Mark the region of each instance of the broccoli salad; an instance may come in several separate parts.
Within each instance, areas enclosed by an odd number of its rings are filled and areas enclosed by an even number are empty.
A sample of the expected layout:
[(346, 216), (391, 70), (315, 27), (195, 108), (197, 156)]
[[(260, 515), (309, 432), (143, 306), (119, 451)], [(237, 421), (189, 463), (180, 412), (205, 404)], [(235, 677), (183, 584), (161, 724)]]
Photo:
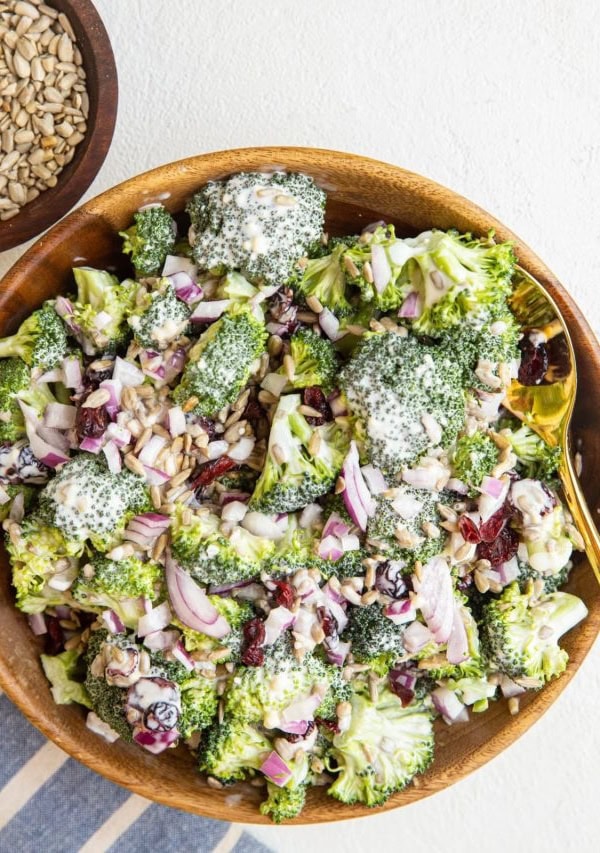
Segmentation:
[(510, 244), (436, 228), (413, 237), (397, 237), (392, 224), (377, 223), (352, 236), (328, 236), (324, 231), (326, 195), (307, 175), (241, 173), (202, 187), (175, 218), (161, 203), (143, 207), (122, 235), (126, 278), (90, 267), (75, 267), (73, 293), (48, 301), (0, 343), (0, 506), (17, 604), (46, 648), (41, 658), (55, 701), (85, 706), (88, 727), (111, 742), (120, 738), (156, 755), (178, 744), (190, 749), (209, 786), (220, 789), (246, 779), (265, 790), (261, 812), (277, 822), (299, 815), (310, 786), (322, 786), (341, 803), (378, 806), (430, 767), (439, 728), (464, 723), (498, 700), (516, 714), (522, 697), (563, 673), (568, 657), (559, 640), (587, 615), (583, 601), (561, 589), (583, 542), (562, 499), (557, 471), (562, 450), (547, 445), (503, 406), (509, 383), (536, 384), (547, 382), (549, 336), (519, 325), (509, 307), (516, 261)]

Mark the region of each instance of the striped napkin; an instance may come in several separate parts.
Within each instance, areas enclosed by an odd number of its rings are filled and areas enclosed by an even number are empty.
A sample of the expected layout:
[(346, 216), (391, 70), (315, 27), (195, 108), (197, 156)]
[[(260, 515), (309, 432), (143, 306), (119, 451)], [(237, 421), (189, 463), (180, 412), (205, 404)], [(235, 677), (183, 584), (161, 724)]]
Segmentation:
[(12, 853), (106, 853), (150, 853), (159, 849), (163, 853), (268, 853), (268, 849), (236, 825), (203, 818), (155, 804), (109, 782), (69, 757), (27, 722), (6, 696), (0, 694), (0, 718), (3, 722), (2, 752), (0, 762), (0, 850)]

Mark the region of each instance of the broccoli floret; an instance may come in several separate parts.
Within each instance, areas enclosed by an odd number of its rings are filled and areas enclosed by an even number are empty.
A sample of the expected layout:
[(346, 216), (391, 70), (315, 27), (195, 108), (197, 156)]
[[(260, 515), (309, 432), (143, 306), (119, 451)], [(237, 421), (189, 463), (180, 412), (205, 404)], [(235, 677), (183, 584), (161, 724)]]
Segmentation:
[(351, 641), (351, 651), (356, 661), (360, 663), (370, 663), (378, 674), (385, 675), (399, 657), (405, 654), (403, 639), (405, 625), (397, 625), (385, 615), (382, 606), (378, 604), (372, 604), (364, 607), (352, 608), (349, 614), (349, 622), (342, 636), (343, 641)]
[(218, 613), (226, 619), (231, 629), (229, 633), (221, 640), (214, 638), (185, 626), (181, 623), (175, 622), (182, 631), (185, 648), (190, 652), (201, 651), (205, 653), (226, 648), (229, 650), (229, 656), (219, 658), (221, 663), (231, 660), (238, 663), (240, 659), (243, 636), (243, 625), (256, 615), (251, 603), (228, 597), (224, 597), (217, 595), (209, 595), (208, 598), (212, 605), (217, 609)]
[[(230, 300), (231, 304), (228, 310), (235, 312), (236, 308), (242, 306), (247, 306), (260, 292), (258, 288), (251, 283), (239, 273), (235, 272), (230, 272), (223, 277), (217, 288), (215, 295), (218, 299)], [(263, 320), (264, 316), (260, 307), (256, 308), (256, 316), (258, 320)]]
[(351, 410), (359, 419), (361, 430), (366, 436), (367, 451), (371, 462), (386, 473), (395, 474), (404, 466), (411, 464), (433, 447), (450, 445), (464, 424), (465, 404), (460, 367), (439, 347), (424, 345), (413, 337), (405, 337), (393, 332), (365, 334), (359, 348), (340, 373), (340, 382)]
[(455, 594), (459, 603), (459, 611), (466, 631), (468, 657), (463, 661), (457, 664), (448, 663), (445, 653), (446, 645), (429, 644), (414, 656), (418, 661), (418, 667), (425, 672), (432, 679), (477, 679), (482, 677), (484, 672), (484, 658), (482, 654), (478, 625), (470, 609), (466, 605), (467, 597)]
[(38, 367), (45, 371), (53, 368), (59, 365), (67, 353), (68, 347), (67, 335), (62, 321), (54, 309), (54, 302), (48, 301), (39, 309), (33, 312), (21, 325), (15, 335), (0, 340), (0, 358), (19, 357), (31, 367)]
[(214, 415), (225, 406), (235, 401), (250, 377), (253, 364), (264, 352), (267, 335), (264, 325), (247, 311), (241, 310), (235, 314), (225, 316), (211, 325), (188, 352), (188, 359), (181, 383), (174, 391), (175, 402), (184, 403), (192, 398), (198, 401), (190, 411), (205, 416)]
[(445, 687), (454, 692), (459, 700), (464, 704), (472, 707), (473, 711), (477, 713), (485, 711), (489, 706), (489, 699), (495, 698), (498, 687), (498, 685), (490, 682), (485, 676), (473, 676), (469, 677), (459, 677), (443, 679), (439, 682), (441, 686)]
[(46, 677), (51, 684), (51, 693), (56, 704), (71, 704), (75, 702), (91, 709), (92, 705), (84, 685), (79, 679), (83, 679), (86, 670), (82, 667), (81, 654), (76, 650), (69, 650), (57, 655), (41, 655), (41, 661)]
[(412, 330), (420, 334), (435, 336), (454, 326), (460, 325), (466, 318), (477, 314), (488, 306), (496, 304), (510, 293), (510, 281), (514, 270), (515, 258), (511, 243), (494, 244), (491, 238), (477, 239), (468, 234), (460, 235), (454, 231), (445, 232), (433, 230), (403, 241), (411, 255), (407, 260), (402, 270), (402, 277), (418, 295), (420, 314), (412, 323)]
[(303, 174), (276, 172), (271, 174), (255, 173), (240, 173), (224, 181), (209, 182), (191, 199), (186, 208), (191, 220), (190, 238), (196, 263), (202, 269), (239, 270), (249, 281), (282, 284), (290, 275), (293, 263), (305, 253), (309, 245), (320, 238), (324, 219), (325, 193), (316, 186), (310, 177)]
[(126, 344), (129, 334), (127, 319), (134, 309), (138, 287), (137, 283), (129, 279), (120, 283), (116, 277), (107, 272), (87, 267), (73, 268), (74, 275), (78, 290), (73, 315), (73, 322), (78, 329), (78, 335), (88, 354), (99, 353), (112, 353)]
[(334, 422), (312, 428), (298, 409), (301, 404), (301, 395), (291, 394), (281, 397), (272, 421), (266, 462), (251, 499), (251, 507), (267, 513), (289, 512), (302, 508), (330, 490), (341, 469), (349, 447), (349, 436), (347, 430)]
[[(338, 372), (338, 362), (336, 353), (331, 343), (311, 330), (301, 329), (293, 335), (290, 341), (290, 354), (294, 364), (294, 373), (293, 378), (289, 380), (288, 389), (295, 388), (304, 388), (312, 386), (320, 386), (325, 394), (329, 394), (335, 386)], [(279, 372), (285, 373), (283, 366)]]
[(412, 288), (408, 276), (402, 275), (405, 264), (413, 251), (406, 241), (395, 237), (394, 226), (378, 227), (374, 232), (364, 234), (344, 253), (344, 262), (351, 277), (349, 281), (360, 289), (362, 302), (367, 304), (371, 310), (389, 311), (399, 308)]
[(566, 522), (563, 507), (559, 504), (550, 511), (542, 515), (535, 527), (536, 538), (525, 537), (525, 541), (520, 544), (518, 554), (521, 560), (529, 565), (530, 576), (534, 579), (538, 577), (545, 581), (551, 581), (562, 576), (571, 559), (573, 543), (566, 529)]
[(187, 739), (195, 732), (206, 728), (211, 725), (217, 713), (219, 699), (217, 695), (217, 684), (215, 679), (204, 678), (201, 674), (190, 678), (180, 684), (182, 713), (178, 725), (178, 729), (183, 739)]
[(482, 629), (488, 655), (492, 664), (512, 678), (528, 678), (537, 680), (540, 686), (559, 675), (565, 670), (568, 660), (568, 653), (559, 647), (559, 639), (587, 616), (587, 608), (577, 596), (562, 592), (556, 592), (545, 595), (536, 600), (532, 596), (532, 584), (522, 594), (516, 581), (504, 590), (501, 596), (488, 602), (484, 608)]
[(27, 613), (42, 613), (47, 607), (56, 606), (65, 603), (68, 590), (77, 573), (78, 559), (83, 551), (83, 543), (67, 539), (60, 530), (46, 525), (39, 516), (33, 516), (25, 519), (19, 528), (12, 527), (12, 535), (6, 538), (6, 546), (11, 560), (13, 584), (16, 590), (16, 603), (18, 608)]
[(382, 690), (375, 704), (363, 693), (354, 693), (351, 700), (352, 710), (349, 729), (334, 736), (329, 760), (337, 764), (332, 770), (340, 773), (327, 792), (340, 801), (350, 804), (360, 802), (370, 806), (381, 805), (394, 793), (403, 789), (415, 775), (426, 771), (433, 758), (433, 727), (431, 713), (415, 702), (403, 709), (400, 699), (387, 690)]
[(343, 258), (346, 247), (342, 243), (334, 248), (331, 254), (308, 258), (303, 258), (295, 265), (292, 276), (287, 283), (305, 300), (310, 297), (316, 298), (322, 305), (330, 310), (339, 318), (349, 317), (353, 313), (354, 308), (348, 298), (346, 276), (343, 264)]
[[(390, 498), (380, 496), (376, 498), (375, 514), (368, 520), (367, 535), (369, 540), (377, 543), (389, 558), (407, 562), (407, 573), (415, 560), (426, 561), (443, 550), (445, 539), (438, 525), (439, 517), (436, 506), (440, 498), (439, 493), (428, 490), (414, 488), (407, 485), (400, 485), (394, 489), (394, 496)], [(438, 537), (427, 537), (423, 531), (423, 524), (431, 523), (441, 532)]]
[(9, 515), (15, 499), (18, 495), (23, 495), (23, 507), (27, 515), (37, 497), (38, 489), (34, 486), (24, 484), (10, 485), (12, 484), (4, 485), (0, 484), (0, 492), (5, 492), (9, 499), (4, 503), (0, 504), (0, 521), (5, 520)]
[(162, 578), (162, 568), (154, 562), (144, 562), (133, 556), (116, 562), (101, 555), (94, 555), (82, 568), (71, 590), (73, 597), (83, 609), (98, 612), (108, 609), (114, 611), (127, 628), (137, 628), (138, 621), (145, 613), (141, 597), (151, 601), (157, 600)]
[(82, 454), (65, 464), (40, 494), (40, 511), (49, 524), (53, 525), (73, 540), (82, 542), (89, 538), (97, 549), (104, 552), (110, 549), (120, 537), (125, 526), (133, 515), (152, 509), (144, 480), (128, 470), (124, 470), (117, 475), (111, 473), (101, 459), (88, 454)]
[(271, 818), (274, 823), (279, 824), (285, 821), (290, 820), (300, 814), (305, 804), (307, 787), (307, 783), (293, 784), (284, 788), (267, 781), (267, 799), (260, 804), (260, 813)]
[(485, 433), (478, 431), (471, 435), (464, 435), (459, 438), (452, 454), (452, 463), (454, 471), (454, 476), (469, 486), (469, 493), (471, 497), (476, 497), (484, 477), (489, 476), (499, 460), (499, 449), (491, 438)]
[(134, 225), (119, 234), (123, 239), (123, 253), (131, 255), (131, 260), (138, 276), (154, 276), (161, 270), (167, 255), (171, 253), (175, 245), (177, 228), (174, 220), (162, 204), (154, 204), (138, 211), (134, 216)]
[(523, 423), (517, 430), (503, 429), (501, 433), (510, 443), (513, 452), (517, 457), (517, 469), (522, 477), (545, 481), (550, 481), (556, 477), (562, 454), (560, 446), (551, 447), (539, 436)]
[(107, 724), (126, 742), (133, 742), (132, 731), (125, 715), (125, 706), (127, 698), (127, 689), (114, 685), (108, 684), (104, 676), (104, 671), (100, 674), (94, 675), (92, 670), (99, 672), (93, 665), (97, 657), (101, 654), (106, 643), (114, 644), (124, 648), (132, 645), (125, 635), (109, 635), (106, 630), (92, 631), (85, 654), (86, 673), (85, 688), (90, 699), (92, 708), (99, 718)]
[(208, 513), (193, 517), (190, 524), (184, 524), (182, 513), (174, 517), (172, 529), (172, 552), (175, 560), (199, 582), (205, 584), (221, 584), (232, 583), (260, 575), (263, 562), (272, 555), (274, 548), (273, 541), (255, 535), (241, 527), (236, 527), (227, 537), (220, 532), (220, 520), (216, 515)]
[(180, 337), (187, 330), (190, 314), (190, 310), (186, 304), (177, 298), (173, 286), (167, 279), (162, 279), (156, 290), (149, 294), (143, 303), (141, 308), (129, 317), (128, 323), (134, 331), (135, 339), (141, 346), (149, 350), (162, 350), (167, 348), (171, 342)]
[(14, 442), (26, 435), (25, 420), (18, 400), (20, 400), (33, 408), (38, 415), (42, 415), (48, 403), (57, 401), (47, 384), (33, 381), (30, 368), (19, 358), (1, 358), (0, 363), (0, 442)]
[(227, 785), (245, 779), (247, 775), (255, 775), (272, 749), (270, 741), (255, 727), (240, 719), (225, 718), (222, 723), (213, 725), (204, 734), (200, 744), (199, 770)]

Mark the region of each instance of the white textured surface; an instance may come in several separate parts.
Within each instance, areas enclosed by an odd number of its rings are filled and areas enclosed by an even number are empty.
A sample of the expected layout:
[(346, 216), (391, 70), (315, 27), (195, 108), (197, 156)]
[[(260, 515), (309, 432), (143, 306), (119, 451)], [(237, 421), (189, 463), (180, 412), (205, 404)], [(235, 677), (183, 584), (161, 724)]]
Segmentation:
[[(282, 144), (312, 145), (356, 152), (399, 164), (448, 185), (494, 213), (537, 251), (575, 296), (596, 330), (600, 332), (598, 249), (600, 242), (600, 31), (595, 0), (514, 1), (492, 4), (478, 0), (394, 0), (385, 2), (301, 0), (95, 0), (113, 40), (120, 78), (120, 112), (112, 149), (88, 197), (128, 177), (162, 163), (200, 152), (249, 145)], [(581, 853), (598, 849), (600, 818), (597, 792), (600, 745), (600, 647), (597, 643), (571, 687), (533, 729), (496, 760), (445, 793), (394, 813), (327, 827), (258, 829), (255, 833), (281, 853), (311, 849), (333, 853), (369, 850), (474, 851), (577, 851)], [(0, 275), (14, 262), (23, 249), (0, 255)]]

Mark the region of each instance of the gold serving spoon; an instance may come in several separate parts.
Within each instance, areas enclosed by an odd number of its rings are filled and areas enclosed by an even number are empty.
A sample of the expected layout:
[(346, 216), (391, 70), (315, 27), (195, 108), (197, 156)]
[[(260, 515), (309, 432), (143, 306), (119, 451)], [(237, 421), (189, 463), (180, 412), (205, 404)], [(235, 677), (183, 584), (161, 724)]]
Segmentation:
[(563, 450), (559, 471), (566, 502), (584, 542), (586, 555), (600, 583), (600, 536), (584, 497), (573, 463), (570, 442), (570, 424), (576, 396), (577, 382), (575, 355), (571, 338), (565, 322), (556, 303), (541, 284), (522, 268), (517, 267), (516, 287), (509, 300), (511, 309), (522, 327), (533, 333), (538, 332), (543, 340), (550, 342), (550, 363), (545, 376), (545, 384), (525, 386), (513, 379), (503, 405), (553, 447), (559, 445)]

